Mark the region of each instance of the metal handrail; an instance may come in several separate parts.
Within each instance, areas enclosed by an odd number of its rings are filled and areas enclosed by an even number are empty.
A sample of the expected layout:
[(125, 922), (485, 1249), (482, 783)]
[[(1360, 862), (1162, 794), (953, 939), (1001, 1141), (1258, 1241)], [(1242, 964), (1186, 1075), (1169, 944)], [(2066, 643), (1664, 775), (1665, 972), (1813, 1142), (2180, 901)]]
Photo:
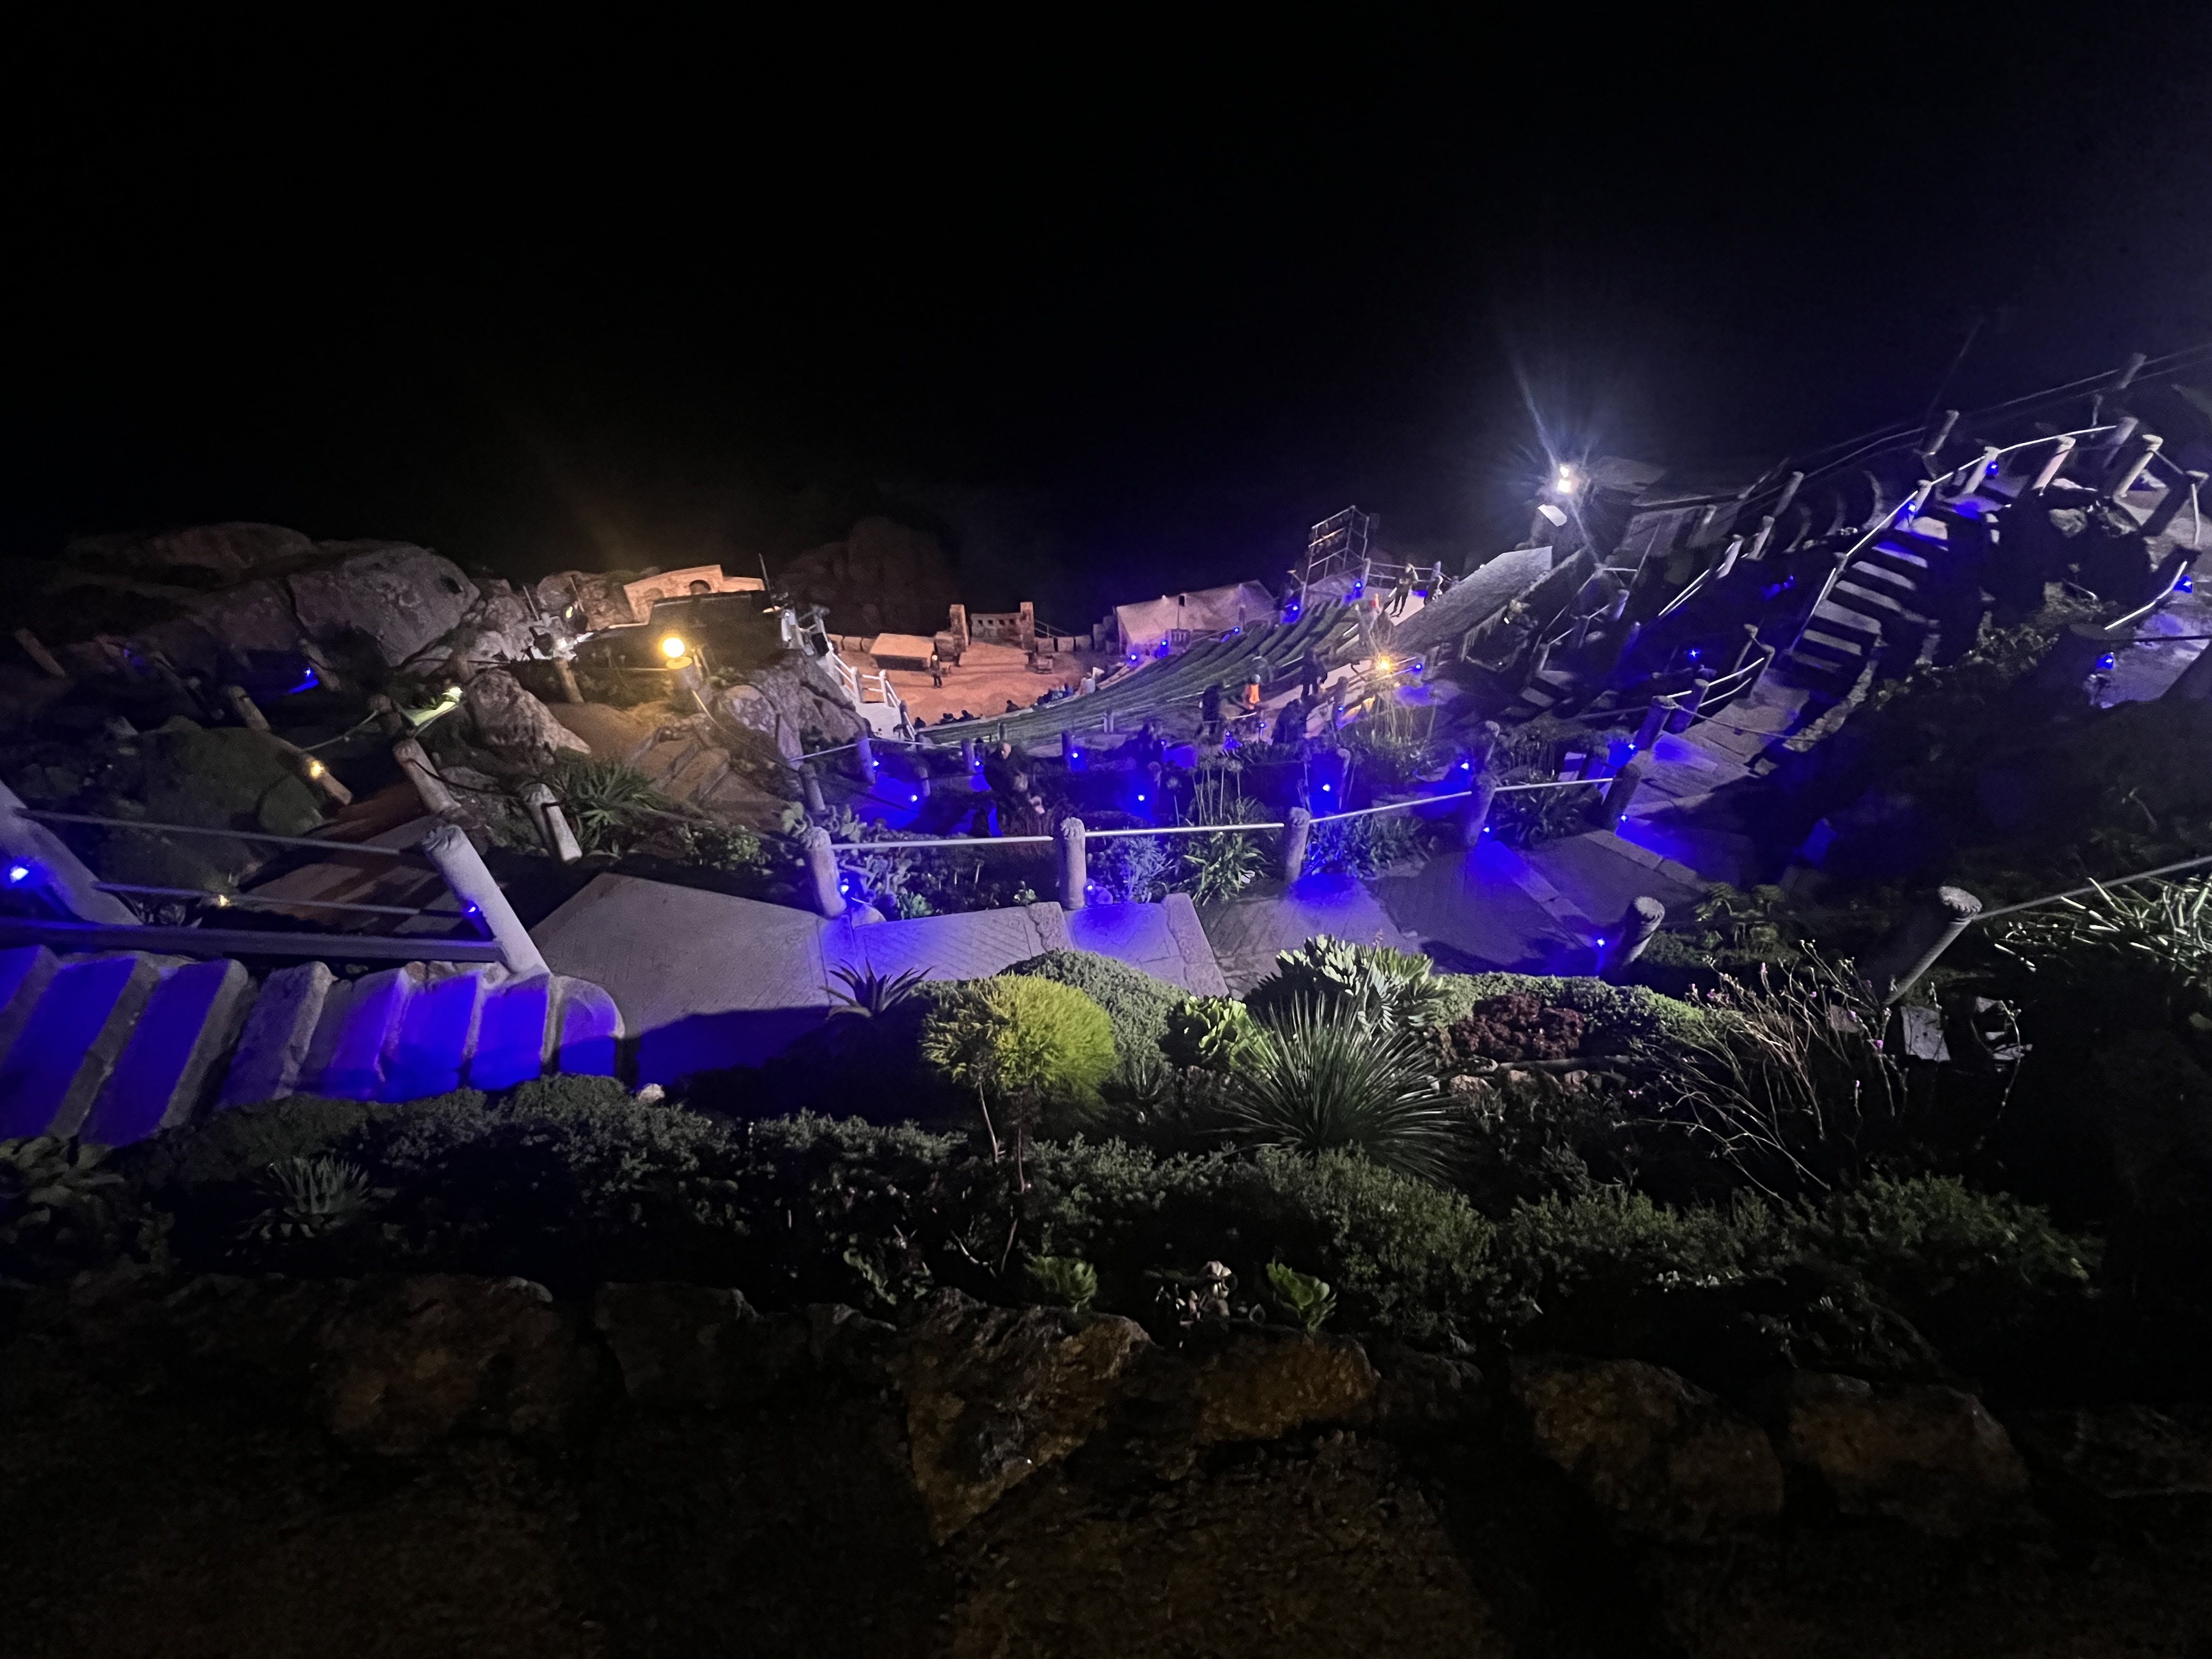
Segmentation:
[(348, 842), (307, 837), (280, 836), (264, 832), (162, 823), (25, 808), (21, 816), (45, 822), (82, 823), (117, 828), (259, 842), (270, 844), (311, 848), (324, 852), (357, 852), (396, 858), (422, 857), (417, 848), (395, 848), (367, 842)]
[(276, 908), (313, 908), (405, 916), (462, 917), (465, 913), (457, 909), (442, 909), (265, 896), (198, 889), (181, 889), (129, 884), (94, 883), (99, 891), (211, 902), (219, 908), (258, 905)]

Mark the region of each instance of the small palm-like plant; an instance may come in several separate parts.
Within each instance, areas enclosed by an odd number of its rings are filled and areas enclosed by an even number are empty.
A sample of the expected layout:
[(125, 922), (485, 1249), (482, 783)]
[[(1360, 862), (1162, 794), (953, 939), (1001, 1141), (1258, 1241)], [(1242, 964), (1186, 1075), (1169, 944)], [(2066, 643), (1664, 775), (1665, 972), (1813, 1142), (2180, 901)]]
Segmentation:
[(1097, 1297), (1099, 1286), (1097, 1273), (1092, 1265), (1076, 1257), (1033, 1256), (1027, 1264), (1027, 1274), (1037, 1292), (1043, 1297), (1079, 1313), (1085, 1311)]
[[(1261, 872), (1266, 854), (1251, 834), (1225, 833), (1185, 837), (1181, 859), (1181, 884), (1199, 903), (1210, 902), (1233, 897), (1245, 890)], [(1200, 778), (1189, 808), (1188, 821), (1194, 824), (1224, 825), (1266, 821), (1261, 805), (1229, 787), (1231, 779), (1218, 769)]]
[(644, 775), (629, 767), (568, 755), (555, 759), (544, 777), (559, 800), (584, 853), (619, 854), (651, 827), (654, 815), (671, 811), (671, 804)]
[(1429, 1051), (1419, 1034), (1383, 1023), (1361, 1020), (1302, 1000), (1285, 1009), (1277, 1023), (1261, 1028), (1241, 1068), (1230, 1080), (1222, 1107), (1225, 1126), (1249, 1144), (1284, 1147), (1312, 1153), (1337, 1150), (1358, 1151), (1376, 1164), (1409, 1175), (1441, 1179), (1454, 1164), (1458, 1133), (1450, 1104), (1431, 1070)]
[(289, 1158), (269, 1166), (263, 1184), (276, 1201), (249, 1224), (248, 1236), (262, 1240), (292, 1240), (320, 1237), (350, 1224), (365, 1214), (373, 1195), (368, 1178), (358, 1167), (344, 1160), (324, 1157)]
[(914, 997), (927, 980), (926, 969), (908, 969), (888, 977), (870, 969), (839, 968), (832, 970), (832, 975), (842, 986), (825, 987), (833, 1000), (830, 1014), (878, 1018)]

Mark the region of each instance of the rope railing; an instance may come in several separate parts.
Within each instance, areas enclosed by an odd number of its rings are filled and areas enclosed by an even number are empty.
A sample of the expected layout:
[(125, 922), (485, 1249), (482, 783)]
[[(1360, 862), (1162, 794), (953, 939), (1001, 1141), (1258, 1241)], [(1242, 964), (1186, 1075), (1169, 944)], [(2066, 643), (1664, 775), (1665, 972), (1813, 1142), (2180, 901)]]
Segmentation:
[[(1050, 844), (1056, 839), (1050, 836), (963, 836), (830, 842), (833, 852), (881, 851), (944, 847), (993, 847)], [(1085, 839), (1191, 835), (1212, 835), (1284, 830), (1290, 826), (1282, 820), (1215, 824), (1190, 824), (1086, 830)], [(1471, 788), (1375, 805), (1368, 807), (1314, 816), (1309, 821), (1315, 826), (1393, 811), (1407, 811), (1473, 797), (1477, 792)], [(1492, 794), (1572, 787), (1594, 787), (1611, 783), (1611, 777), (1500, 784), (1493, 787)]]
[(2103, 881), (2094, 882), (2063, 891), (1978, 913), (1972, 920), (1984, 923), (2026, 910), (2211, 864), (2212, 854), (2161, 866), (2153, 869)]

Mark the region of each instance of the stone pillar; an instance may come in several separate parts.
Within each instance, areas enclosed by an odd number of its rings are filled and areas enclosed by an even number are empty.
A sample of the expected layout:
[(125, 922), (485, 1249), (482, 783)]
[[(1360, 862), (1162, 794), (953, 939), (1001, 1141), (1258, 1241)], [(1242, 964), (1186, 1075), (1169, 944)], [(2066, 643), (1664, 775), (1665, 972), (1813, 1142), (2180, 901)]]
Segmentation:
[(1079, 818), (1064, 819), (1054, 830), (1058, 854), (1059, 900), (1064, 909), (1072, 910), (1084, 908), (1087, 901), (1087, 861), (1085, 824)]
[(964, 605), (954, 604), (950, 606), (949, 630), (953, 639), (956, 662), (970, 644), (967, 610)]
[(2146, 354), (2138, 352), (2132, 354), (2116, 374), (2107, 390), (2115, 392), (2127, 389), (2147, 361)]
[(458, 814), (458, 802), (431, 765), (419, 742), (410, 738), (402, 739), (392, 745), (392, 755), (413, 785), (426, 811), (441, 817), (451, 818)]
[(1945, 410), (1929, 421), (1917, 447), (1917, 453), (1930, 463), (1948, 440), (1960, 414), (1958, 409)]
[(800, 766), (800, 783), (804, 805), (808, 813), (818, 817), (826, 815), (826, 804), (818, 772), (811, 764)]
[(1777, 522), (1777, 515), (1770, 514), (1762, 517), (1757, 529), (1742, 556), (1745, 562), (1757, 562), (1762, 559), (1765, 552), (1771, 541)]
[(1025, 654), (1036, 650), (1036, 614), (1034, 602), (1023, 600), (1018, 605), (1018, 636), (1019, 646)]
[(2175, 521), (2182, 507), (2193, 498), (2197, 499), (2199, 513), (2203, 510), (2203, 491), (2208, 477), (2206, 471), (2191, 470), (2173, 484), (2144, 523), (2142, 532), (2147, 540), (2165, 534)]
[(3, 784), (0, 786), (0, 890), (9, 893), (40, 892), (70, 916), (80, 921), (112, 925), (137, 926), (140, 918), (116, 896), (99, 890), (97, 876), (50, 829), (25, 815), (24, 803)]
[(973, 787), (975, 777), (981, 772), (981, 763), (977, 741), (974, 737), (965, 737), (961, 739), (961, 751), (963, 768)]
[(32, 629), (27, 628), (15, 629), (14, 636), (19, 644), (39, 668), (52, 678), (66, 680), (71, 677)]
[(550, 973), (549, 966), (472, 843), (458, 826), (448, 823), (434, 827), (423, 837), (419, 848), (430, 859), (469, 915), (483, 922), (499, 947), (502, 961), (510, 971), (520, 978)]
[(2022, 496), (2034, 495), (2046, 489), (2056, 478), (2069, 458), (2075, 446), (2075, 440), (2070, 436), (2062, 436), (2055, 441), (2052, 450), (2033, 477), (2019, 493)]
[(1649, 895), (1635, 898), (1601, 953), (1601, 973), (1613, 972), (1638, 960), (1665, 921), (1666, 910), (1661, 901)]
[(1303, 874), (1307, 855), (1313, 816), (1305, 806), (1293, 806), (1287, 813), (1281, 846), (1281, 861), (1283, 878), (1285, 882), (1295, 882)]
[(1600, 813), (1600, 825), (1607, 830), (1617, 831), (1652, 763), (1651, 757), (1646, 752), (1640, 751), (1628, 761), (1611, 781), (1604, 795)]
[(1802, 483), (1805, 475), (1801, 470), (1790, 473), (1785, 481), (1772, 507), (1772, 516), (1778, 520), (1794, 502), (1796, 495)]
[(1678, 733), (1689, 730), (1696, 717), (1714, 677), (1711, 667), (1701, 667), (1694, 678), (1685, 701), (1676, 708), (1666, 723), (1668, 731)]
[(2118, 451), (2104, 480), (2100, 492), (2106, 500), (2124, 503), (2127, 495), (2162, 446), (2162, 437), (2155, 434), (2138, 434)]
[(1963, 481), (1953, 492), (1955, 498), (1962, 498), (1973, 493), (1990, 477), (1990, 469), (2001, 453), (1997, 446), (1985, 445), (1977, 460), (1963, 471)]
[(222, 694), (244, 726), (254, 731), (265, 733), (270, 729), (265, 716), (241, 685), (228, 684), (222, 688)]
[(1078, 765), (1079, 754), (1072, 731), (1064, 728), (1060, 735), (1061, 757), (1064, 763), (1073, 769)]
[(581, 856), (580, 848), (567, 823), (557, 799), (550, 787), (542, 782), (529, 785), (519, 798), (531, 811), (546, 847), (564, 864), (575, 862)]
[(1868, 982), (1884, 1004), (1894, 1003), (1925, 973), (1982, 911), (1981, 900), (1964, 889), (1944, 885), (1917, 908), (1893, 938), (1877, 951), (1863, 971)]
[(878, 763), (874, 753), (871, 732), (864, 728), (856, 738), (854, 745), (855, 758), (862, 781), (871, 788), (876, 785), (878, 774)]
[(408, 730), (408, 723), (390, 696), (378, 692), (368, 698), (368, 706), (380, 729), (386, 736), (402, 737)]
[(570, 704), (580, 704), (585, 702), (577, 680), (572, 660), (565, 656), (556, 655), (553, 661), (563, 701)]
[(841, 888), (836, 862), (828, 830), (817, 825), (805, 830), (800, 840), (815, 908), (823, 916), (834, 919), (845, 914), (847, 904)]
[(1498, 786), (1496, 775), (1488, 769), (1486, 764), (1479, 764), (1473, 774), (1469, 793), (1462, 808), (1460, 817), (1460, 830), (1463, 847), (1470, 850), (1480, 845)]
[(332, 775), (324, 763), (304, 750), (277, 738), (294, 757), (306, 781), (338, 806), (349, 805), (353, 799), (350, 790)]

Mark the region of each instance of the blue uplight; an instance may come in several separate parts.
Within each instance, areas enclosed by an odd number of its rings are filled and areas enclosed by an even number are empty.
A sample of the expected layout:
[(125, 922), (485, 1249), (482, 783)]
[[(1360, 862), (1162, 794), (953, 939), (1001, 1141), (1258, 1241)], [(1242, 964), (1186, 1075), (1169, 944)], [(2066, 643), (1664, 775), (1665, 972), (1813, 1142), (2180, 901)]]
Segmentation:
[(288, 689), (283, 695), (296, 695), (315, 687), (320, 683), (316, 670), (311, 666), (306, 669), (304, 677), (299, 684)]
[(1701, 650), (1693, 648), (1687, 651), (1686, 655), (1689, 660), (1698, 660), (1701, 655)]
[(2186, 593), (2193, 591), (2193, 576), (2188, 573), (2179, 576), (2175, 585), (2175, 591)]
[(6, 872), (6, 879), (11, 884), (19, 884), (27, 879), (33, 872), (27, 864), (18, 862), (9, 866)]
[(2109, 671), (2114, 668), (2116, 660), (2114, 653), (2107, 653), (2103, 654), (2097, 659), (2096, 667), (2099, 671)]
[(1148, 799), (1146, 793), (1140, 792), (1136, 795), (1137, 801), (1143, 802)]

